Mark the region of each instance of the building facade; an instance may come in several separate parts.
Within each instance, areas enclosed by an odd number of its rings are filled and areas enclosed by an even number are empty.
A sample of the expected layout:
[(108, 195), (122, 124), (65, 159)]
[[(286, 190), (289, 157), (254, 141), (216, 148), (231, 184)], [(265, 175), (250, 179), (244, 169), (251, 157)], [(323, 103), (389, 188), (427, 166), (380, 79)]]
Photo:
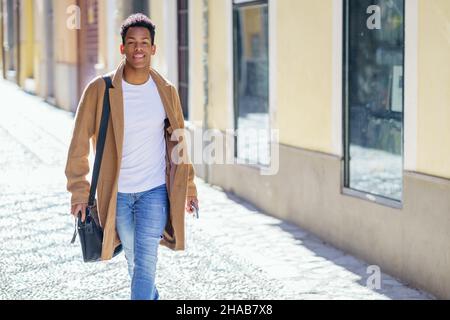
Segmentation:
[[(227, 129), (255, 128), (279, 130), (279, 171), (276, 175), (262, 176), (259, 169), (270, 164), (268, 140), (260, 139), (257, 147), (236, 141), (234, 153), (237, 159), (250, 160), (252, 164), (222, 165), (196, 165), (197, 173), (212, 183), (249, 200), (267, 213), (295, 223), (345, 251), (358, 256), (416, 287), (427, 290), (442, 298), (450, 298), (450, 231), (450, 125), (450, 65), (447, 61), (450, 56), (450, 2), (445, 0), (327, 0), (321, 1), (299, 0), (233, 1), (229, 0), (187, 0), (188, 22), (177, 16), (179, 1), (153, 0), (151, 13), (158, 26), (159, 58), (154, 64), (178, 83), (179, 68), (187, 68), (188, 78), (186, 107), (192, 130), (217, 129), (225, 133)], [(188, 25), (188, 55), (187, 64), (175, 55), (179, 44), (179, 24)]]
[(1, 0), (2, 20), (0, 24), (0, 34), (3, 39), (1, 49), (1, 65), (3, 77), (15, 82), (25, 90), (40, 96), (50, 103), (67, 110), (75, 111), (81, 94), (89, 81), (96, 76), (115, 68), (120, 61), (121, 57), (119, 51), (120, 37), (118, 33), (120, 24), (125, 17), (134, 12), (143, 12), (149, 15), (149, 0), (136, 0), (132, 1), (120, 0)]

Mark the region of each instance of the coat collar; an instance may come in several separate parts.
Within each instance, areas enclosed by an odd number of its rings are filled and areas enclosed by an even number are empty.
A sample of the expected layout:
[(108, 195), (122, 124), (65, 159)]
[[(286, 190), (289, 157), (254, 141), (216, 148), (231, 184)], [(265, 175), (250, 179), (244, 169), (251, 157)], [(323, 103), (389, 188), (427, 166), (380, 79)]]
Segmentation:
[[(111, 74), (113, 87), (109, 90), (110, 96), (111, 115), (112, 123), (116, 145), (118, 159), (120, 161), (123, 149), (124, 127), (124, 105), (122, 85), (123, 74), (126, 61), (124, 58), (121, 62), (117, 69)], [(173, 101), (171, 84), (155, 70), (151, 67), (149, 67), (149, 73), (156, 85), (168, 119), (172, 130), (179, 128), (173, 107)]]

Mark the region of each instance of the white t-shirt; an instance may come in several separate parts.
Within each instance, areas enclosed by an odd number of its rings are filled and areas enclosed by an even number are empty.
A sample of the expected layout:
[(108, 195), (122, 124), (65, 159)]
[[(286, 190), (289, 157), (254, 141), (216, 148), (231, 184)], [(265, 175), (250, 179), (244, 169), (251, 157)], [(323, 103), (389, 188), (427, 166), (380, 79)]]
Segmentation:
[(164, 121), (167, 117), (160, 97), (156, 85), (151, 77), (146, 83), (141, 85), (132, 85), (123, 80), (122, 83), (124, 103), (124, 135), (122, 161), (119, 178), (118, 192), (125, 193), (136, 193), (150, 190), (165, 183), (166, 155), (166, 148), (164, 134)]

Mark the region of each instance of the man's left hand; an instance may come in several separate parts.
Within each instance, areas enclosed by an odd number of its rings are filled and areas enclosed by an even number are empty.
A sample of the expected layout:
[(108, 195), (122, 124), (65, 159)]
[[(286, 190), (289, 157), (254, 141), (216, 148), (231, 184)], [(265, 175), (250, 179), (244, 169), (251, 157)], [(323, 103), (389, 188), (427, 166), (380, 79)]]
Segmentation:
[(199, 204), (198, 198), (195, 196), (188, 196), (186, 199), (185, 209), (189, 214), (193, 214), (194, 212), (193, 204), (195, 204), (198, 208), (198, 202)]

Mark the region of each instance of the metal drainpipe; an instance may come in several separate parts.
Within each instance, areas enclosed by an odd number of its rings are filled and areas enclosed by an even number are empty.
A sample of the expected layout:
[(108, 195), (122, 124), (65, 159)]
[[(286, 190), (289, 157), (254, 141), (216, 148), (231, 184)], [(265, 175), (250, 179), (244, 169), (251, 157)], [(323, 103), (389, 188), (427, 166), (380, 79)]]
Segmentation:
[[(203, 105), (203, 127), (202, 129), (204, 134), (208, 129), (208, 116), (209, 94), (209, 44), (209, 0), (203, 0), (203, 41), (202, 62), (204, 74), (203, 89), (203, 93), (204, 98)], [(206, 183), (209, 183), (209, 172), (210, 168), (208, 164), (204, 161), (204, 179)], [(206, 145), (202, 138), (202, 146), (204, 151)]]

